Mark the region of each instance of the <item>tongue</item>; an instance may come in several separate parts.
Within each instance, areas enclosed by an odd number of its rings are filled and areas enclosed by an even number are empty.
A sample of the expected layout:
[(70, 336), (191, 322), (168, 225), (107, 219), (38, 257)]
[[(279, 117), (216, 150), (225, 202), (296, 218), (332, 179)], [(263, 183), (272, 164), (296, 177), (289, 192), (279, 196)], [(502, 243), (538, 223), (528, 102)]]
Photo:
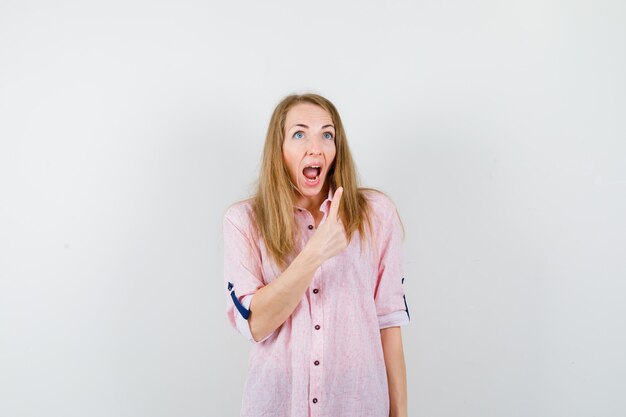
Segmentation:
[(308, 178), (310, 179), (314, 179), (318, 174), (318, 169), (309, 167), (308, 167), (303, 170), (303, 174)]

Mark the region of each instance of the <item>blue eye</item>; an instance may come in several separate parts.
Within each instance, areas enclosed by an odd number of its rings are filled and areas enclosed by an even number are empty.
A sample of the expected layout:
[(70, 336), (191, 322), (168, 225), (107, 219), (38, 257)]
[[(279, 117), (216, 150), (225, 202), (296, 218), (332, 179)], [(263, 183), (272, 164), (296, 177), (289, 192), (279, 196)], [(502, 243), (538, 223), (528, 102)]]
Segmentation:
[(324, 138), (327, 139), (333, 139), (333, 135), (329, 132), (325, 132), (324, 134)]
[(300, 139), (304, 137), (304, 133), (300, 131), (299, 131), (295, 133), (294, 132), (293, 138)]

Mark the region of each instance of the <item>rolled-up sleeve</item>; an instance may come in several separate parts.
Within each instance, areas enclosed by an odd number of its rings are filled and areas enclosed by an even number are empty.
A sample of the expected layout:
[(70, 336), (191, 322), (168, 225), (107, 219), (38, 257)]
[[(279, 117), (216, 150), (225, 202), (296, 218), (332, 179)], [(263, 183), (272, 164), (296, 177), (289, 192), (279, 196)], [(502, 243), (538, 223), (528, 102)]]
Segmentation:
[(404, 279), (403, 270), (402, 228), (398, 214), (394, 204), (389, 200), (385, 210), (387, 214), (386, 218), (382, 223), (379, 247), (380, 256), (377, 286), (375, 294), (375, 301), (380, 329), (408, 324), (410, 320), (409, 312), (403, 286)]
[(258, 289), (265, 285), (262, 278), (262, 267), (260, 250), (257, 242), (253, 236), (249, 211), (239, 205), (229, 207), (223, 219), (224, 267), (224, 281), (226, 293), (227, 317), (231, 326), (236, 329), (250, 341), (254, 343), (260, 343), (269, 338), (271, 334), (259, 341), (254, 341), (249, 327), (250, 305), (252, 298)]

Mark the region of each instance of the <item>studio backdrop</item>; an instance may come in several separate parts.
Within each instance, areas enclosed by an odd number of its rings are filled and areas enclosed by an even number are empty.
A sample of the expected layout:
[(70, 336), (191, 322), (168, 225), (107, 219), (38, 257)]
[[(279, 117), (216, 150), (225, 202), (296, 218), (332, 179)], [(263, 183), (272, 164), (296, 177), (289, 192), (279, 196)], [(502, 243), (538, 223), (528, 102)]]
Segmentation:
[(626, 415), (626, 303), (626, 25), (626, 5), (620, 1), (339, 1), (335, 2), (239, 1), (142, 1), (59, 2), (3, 0), (0, 4), (0, 417), (223, 417), (238, 416), (250, 344), (227, 324), (222, 258), (221, 219), (230, 204), (253, 195), (263, 143), (272, 108), (288, 93), (316, 92), (330, 99), (341, 113), (362, 185), (381, 189), (394, 200), (404, 225), (404, 285), (412, 323), (402, 329), (408, 374), (409, 413), (414, 417), (614, 417)]

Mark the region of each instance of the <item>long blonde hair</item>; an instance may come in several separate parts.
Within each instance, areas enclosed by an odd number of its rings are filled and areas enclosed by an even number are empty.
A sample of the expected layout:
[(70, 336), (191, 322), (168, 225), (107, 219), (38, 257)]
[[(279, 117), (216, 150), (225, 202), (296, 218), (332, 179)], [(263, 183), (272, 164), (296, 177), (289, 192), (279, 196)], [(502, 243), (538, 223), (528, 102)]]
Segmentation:
[(330, 114), (335, 128), (335, 139), (336, 155), (333, 163), (328, 172), (327, 181), (333, 190), (339, 187), (344, 188), (338, 214), (344, 226), (349, 241), (357, 229), (363, 241), (365, 236), (366, 225), (372, 235), (370, 215), (364, 190), (378, 191), (373, 189), (359, 187), (356, 171), (340, 116), (334, 105), (328, 100), (320, 95), (308, 93), (287, 96), (277, 105), (271, 117), (266, 136), (256, 194), (253, 198), (255, 218), (258, 230), (270, 256), (282, 270), (288, 265), (286, 259), (294, 250), (296, 239), (296, 226), (294, 214), (294, 205), (297, 187), (291, 181), (283, 156), (282, 148), (284, 139), (285, 120), (287, 113), (296, 103), (310, 103), (321, 107)]

